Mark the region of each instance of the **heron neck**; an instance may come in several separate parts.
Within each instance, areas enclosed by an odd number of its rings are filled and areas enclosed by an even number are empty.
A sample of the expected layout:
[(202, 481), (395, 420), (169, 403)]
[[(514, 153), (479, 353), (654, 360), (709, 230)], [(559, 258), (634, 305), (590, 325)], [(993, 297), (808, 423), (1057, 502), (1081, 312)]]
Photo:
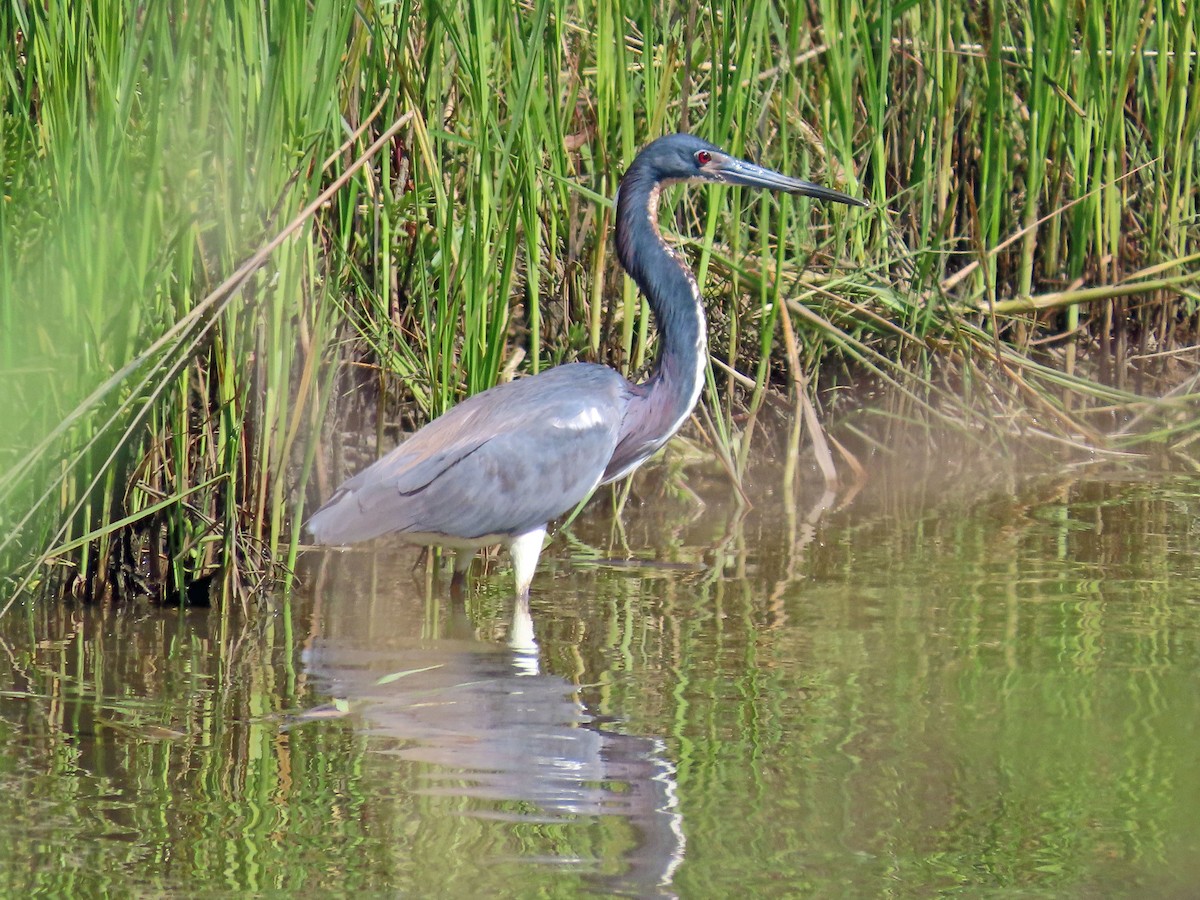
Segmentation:
[(699, 287), (694, 277), (683, 261), (663, 240), (657, 226), (657, 210), (661, 185), (647, 172), (640, 170), (636, 161), (621, 182), (616, 220), (616, 245), (619, 260), (646, 297), (659, 332), (659, 352), (648, 384), (660, 412), (664, 440), (678, 428), (697, 402), (703, 382), (707, 350), (706, 326)]

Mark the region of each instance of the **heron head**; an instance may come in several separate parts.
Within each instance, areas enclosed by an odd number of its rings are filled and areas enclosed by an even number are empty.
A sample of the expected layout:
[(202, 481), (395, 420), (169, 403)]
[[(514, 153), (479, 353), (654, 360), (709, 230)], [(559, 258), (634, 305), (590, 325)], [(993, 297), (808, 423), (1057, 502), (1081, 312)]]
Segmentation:
[(862, 207), (869, 206), (866, 202), (830, 188), (787, 176), (745, 160), (729, 155), (713, 144), (688, 134), (673, 134), (658, 139), (642, 150), (641, 156), (647, 159), (656, 182), (680, 181), (720, 183), (760, 188), (800, 195)]

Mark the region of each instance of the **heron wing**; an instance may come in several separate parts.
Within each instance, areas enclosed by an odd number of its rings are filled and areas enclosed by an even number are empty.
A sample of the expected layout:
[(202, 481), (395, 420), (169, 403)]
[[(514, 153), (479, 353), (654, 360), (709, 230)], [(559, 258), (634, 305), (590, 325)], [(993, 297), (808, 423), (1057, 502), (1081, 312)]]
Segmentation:
[(322, 544), (351, 542), (393, 532), (441, 536), (466, 540), (492, 535), (520, 534), (563, 513), (585, 498), (600, 480), (616, 445), (630, 387), (623, 377), (607, 367), (575, 363), (492, 388), (459, 404), (350, 480), (309, 520), (309, 530)]

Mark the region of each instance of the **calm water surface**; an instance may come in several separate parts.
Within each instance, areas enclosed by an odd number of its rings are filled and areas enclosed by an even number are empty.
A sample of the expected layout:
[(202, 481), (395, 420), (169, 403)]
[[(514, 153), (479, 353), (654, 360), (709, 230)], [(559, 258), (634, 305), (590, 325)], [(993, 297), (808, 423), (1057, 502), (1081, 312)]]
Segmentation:
[(256, 892), (433, 896), (904, 896), (1191, 897), (1200, 890), (1200, 483), (1191, 478), (1091, 472), (950, 486), (935, 478), (878, 478), (857, 495), (788, 501), (765, 479), (754, 511), (740, 519), (718, 498), (703, 509), (661, 497), (613, 518), (602, 501), (550, 546), (534, 584), (530, 619), (513, 610), (508, 572), (494, 571), (460, 604), (408, 548), (307, 556), (303, 591), (248, 622), (237, 612), (45, 607), (0, 619), (0, 893), (222, 895)]

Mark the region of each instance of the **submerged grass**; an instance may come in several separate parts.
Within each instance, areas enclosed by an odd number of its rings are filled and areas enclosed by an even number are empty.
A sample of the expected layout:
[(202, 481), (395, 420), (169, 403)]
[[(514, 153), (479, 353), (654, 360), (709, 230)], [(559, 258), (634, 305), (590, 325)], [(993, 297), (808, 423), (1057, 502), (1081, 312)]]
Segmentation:
[[(690, 130), (761, 162), (863, 195), (876, 206), (863, 213), (723, 189), (672, 193), (660, 220), (685, 238), (711, 303), (714, 359), (703, 429), (735, 481), (764, 441), (762, 412), (782, 406), (795, 416), (787, 446), (793, 457), (806, 431), (827, 471), (892, 438), (886, 423), (953, 424), (994, 443), (1018, 433), (1086, 447), (1118, 448), (1153, 439), (1186, 460), (1194, 438), (1199, 79), (1194, 77), (1200, 14), (1188, 4), (955, 4), (792, 2), (695, 7), (614, 0), (509, 4), (486, 0), (380, 3), (138, 4), (128, 0), (45, 6), (11, 0), (0, 17), (3, 202), (0, 206), (0, 416), (0, 555), (8, 594), (34, 585), (96, 598), (147, 590), (170, 601), (222, 590), (247, 593), (293, 555), (306, 495), (326, 494), (365, 458), (406, 431), (497, 380), (576, 358), (600, 359), (635, 375), (654, 356), (645, 303), (618, 273), (606, 240), (616, 179), (642, 143), (668, 130)], [(878, 383), (880, 399), (864, 401), (842, 389)], [(830, 450), (818, 422), (843, 422)], [(334, 183), (328, 202), (301, 216), (306, 205)]]

